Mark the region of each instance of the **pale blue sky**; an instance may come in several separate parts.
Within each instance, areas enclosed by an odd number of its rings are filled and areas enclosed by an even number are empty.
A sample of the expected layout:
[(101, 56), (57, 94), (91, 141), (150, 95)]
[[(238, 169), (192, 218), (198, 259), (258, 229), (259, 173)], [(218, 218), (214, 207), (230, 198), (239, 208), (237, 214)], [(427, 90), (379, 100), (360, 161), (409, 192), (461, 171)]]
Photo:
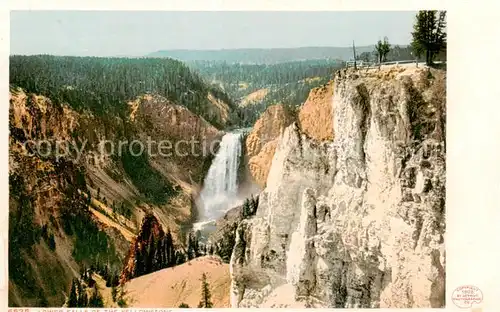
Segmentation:
[(351, 46), (354, 39), (358, 46), (371, 45), (384, 36), (388, 37), (392, 44), (409, 44), (415, 12), (257, 12), (179, 12), (113, 11), (13, 11), (11, 15), (11, 54), (39, 54), (113, 56), (120, 55), (137, 56), (163, 49), (221, 49), (244, 48), (277, 48), (315, 46)]

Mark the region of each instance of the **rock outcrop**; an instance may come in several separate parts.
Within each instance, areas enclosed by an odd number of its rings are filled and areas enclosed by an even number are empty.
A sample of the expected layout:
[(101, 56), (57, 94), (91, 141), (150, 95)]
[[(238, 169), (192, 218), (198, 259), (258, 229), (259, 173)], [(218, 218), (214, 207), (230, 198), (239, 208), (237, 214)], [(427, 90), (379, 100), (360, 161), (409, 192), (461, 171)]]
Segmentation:
[(281, 104), (277, 104), (267, 108), (267, 109), (257, 121), (249, 135), (247, 136), (245, 149), (248, 160), (248, 166), (250, 174), (255, 182), (260, 186), (264, 187), (270, 167), (277, 143), (277, 139), (284, 129), (294, 121), (292, 114)]
[(261, 194), (256, 216), (239, 223), (230, 266), (232, 279), (231, 292), (231, 307), (298, 307), (375, 308), (443, 307), (445, 302), (445, 252), (444, 243), (445, 221), (445, 73), (441, 71), (394, 66), (378, 71), (349, 71), (336, 79), (333, 85), (334, 94), (332, 102), (334, 142), (319, 142), (300, 131), (295, 123), (289, 126), (280, 137), (267, 180), (267, 186)]
[(158, 220), (152, 213), (147, 213), (144, 218), (139, 232), (131, 246), (123, 269), (120, 276), (120, 284), (123, 284), (132, 278), (137, 277), (157, 271), (175, 263), (175, 251), (172, 244), (173, 242), (170, 233), (166, 234)]
[(301, 108), (298, 117), (298, 123), (301, 130), (304, 133), (308, 136), (318, 141), (332, 141), (334, 136), (333, 131), (333, 113), (332, 109), (333, 87), (333, 81), (330, 81), (328, 84), (315, 88), (311, 91), (306, 101)]
[(243, 219), (243, 206), (238, 206), (231, 209), (221, 218), (216, 221), (215, 231), (211, 233), (208, 239), (209, 246), (212, 246), (214, 253), (219, 255), (224, 262), (228, 263), (231, 257), (232, 250), (235, 243), (236, 231), (239, 224)]

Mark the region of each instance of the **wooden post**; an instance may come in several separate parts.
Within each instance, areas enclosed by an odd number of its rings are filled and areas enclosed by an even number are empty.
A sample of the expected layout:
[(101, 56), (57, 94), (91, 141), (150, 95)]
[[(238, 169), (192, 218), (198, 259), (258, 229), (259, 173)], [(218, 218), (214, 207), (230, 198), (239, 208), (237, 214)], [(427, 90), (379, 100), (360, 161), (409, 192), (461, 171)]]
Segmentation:
[(355, 71), (357, 69), (356, 58), (356, 54), (354, 40), (353, 41), (353, 47), (354, 63), (354, 67)]

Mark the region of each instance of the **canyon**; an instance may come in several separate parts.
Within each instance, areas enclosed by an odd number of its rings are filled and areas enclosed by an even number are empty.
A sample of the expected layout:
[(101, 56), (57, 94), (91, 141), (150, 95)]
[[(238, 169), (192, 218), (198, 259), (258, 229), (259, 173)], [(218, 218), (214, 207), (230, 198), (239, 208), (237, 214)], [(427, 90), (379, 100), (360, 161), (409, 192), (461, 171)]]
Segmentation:
[[(97, 267), (96, 280), (104, 273), (119, 277), (119, 287), (127, 292), (127, 303), (140, 307), (196, 305), (198, 295), (187, 294), (189, 289), (200, 293), (200, 274), (207, 274), (216, 307), (281, 307), (378, 308), (443, 307), (445, 290), (446, 71), (423, 67), (394, 65), (375, 69), (342, 69), (326, 84), (311, 90), (306, 101), (298, 107), (276, 104), (269, 106), (250, 129), (239, 129), (233, 108), (218, 93), (204, 90), (199, 93), (208, 106), (198, 113), (159, 94), (140, 94), (128, 101), (121, 115), (102, 116), (88, 110), (79, 110), (40, 94), (31, 93), (21, 88), (11, 88), (9, 165), (11, 246), (23, 246), (10, 252), (9, 306), (61, 306), (66, 302), (71, 280), (89, 265)], [(128, 154), (117, 156), (99, 150), (99, 141), (166, 139), (177, 142), (194, 137), (217, 145), (216, 154), (206, 154), (205, 146), (195, 151), (205, 156), (131, 158)], [(62, 158), (42, 157), (25, 144), (31, 140), (70, 140), (79, 148), (85, 140), (88, 150), (74, 159), (71, 155)], [(201, 248), (189, 257), (193, 234), (199, 229), (203, 231)], [(102, 291), (108, 294), (112, 290), (101, 283)], [(185, 291), (175, 291), (177, 285), (185, 285)]]

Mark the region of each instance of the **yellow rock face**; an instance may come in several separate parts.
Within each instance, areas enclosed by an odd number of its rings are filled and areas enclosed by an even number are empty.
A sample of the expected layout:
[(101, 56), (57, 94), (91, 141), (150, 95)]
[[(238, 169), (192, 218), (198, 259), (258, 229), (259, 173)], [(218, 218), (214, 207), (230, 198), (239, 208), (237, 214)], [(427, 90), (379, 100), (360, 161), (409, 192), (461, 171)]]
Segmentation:
[(278, 104), (269, 107), (256, 122), (251, 132), (246, 139), (246, 151), (249, 161), (249, 170), (252, 177), (259, 186), (264, 187), (277, 143), (277, 139), (284, 129), (294, 121), (292, 114), (286, 110), (282, 104)]
[(327, 85), (312, 89), (308, 98), (302, 107), (299, 113), (299, 125), (303, 133), (316, 140), (321, 141), (330, 141), (334, 139), (333, 126), (333, 111), (332, 107), (333, 89), (333, 81), (330, 81)]
[[(289, 126), (292, 122), (296, 121), (293, 115), (282, 104), (277, 104), (269, 107), (256, 122), (246, 141), (246, 151), (248, 159), (248, 165), (250, 173), (253, 179), (259, 186), (264, 187), (266, 183), (267, 178), (275, 150), (278, 143), (278, 138), (285, 128)], [(308, 98), (299, 111), (297, 121), (302, 132), (312, 139), (319, 141), (330, 141), (334, 139), (333, 126), (333, 111), (332, 107), (333, 89), (333, 80), (325, 85), (311, 90)]]

